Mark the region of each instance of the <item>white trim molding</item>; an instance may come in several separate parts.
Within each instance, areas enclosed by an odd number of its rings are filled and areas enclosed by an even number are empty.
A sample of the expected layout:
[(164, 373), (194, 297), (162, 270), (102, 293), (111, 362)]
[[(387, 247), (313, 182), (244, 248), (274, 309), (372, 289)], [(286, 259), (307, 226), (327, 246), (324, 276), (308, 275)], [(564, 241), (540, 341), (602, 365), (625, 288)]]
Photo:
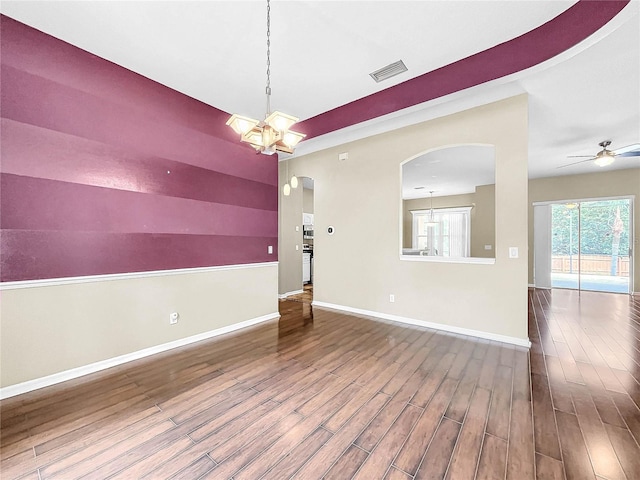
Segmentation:
[(265, 315), (202, 333), (148, 348), (90, 364), (21, 383), (0, 388), (0, 400), (18, 395), (94, 373), (135, 360), (211, 338), (279, 318), (280, 314), (276, 312)]
[(471, 336), (479, 338), (501, 342), (527, 348), (531, 348), (531, 343), (528, 339), (524, 339), (487, 332), (463, 328), (450, 325), (436, 323), (395, 315), (328, 303), (325, 302), (313, 301), (312, 304), (314, 306), (347, 312), (362, 315), (370, 316), (401, 323), (444, 331)]
[(635, 199), (635, 195), (619, 195), (615, 196), (592, 197), (580, 198), (560, 199), (552, 200), (532, 202), (532, 206), (559, 205), (570, 203), (579, 203), (599, 201), (618, 200), (622, 200), (629, 199), (633, 205)]
[(7, 282), (0, 282), (0, 290), (7, 290), (48, 286), (85, 283), (140, 278), (146, 278), (160, 276), (174, 275), (220, 271), (259, 268), (270, 266), (278, 266), (278, 262), (261, 262), (263, 263), (240, 264), (232, 265), (186, 268), (180, 269), (149, 271), (84, 276), (30, 280)]
[(491, 265), (495, 264), (495, 258), (471, 257), (452, 257), (432, 256), (412, 255), (408, 255), (401, 253), (400, 256), (400, 260), (407, 261), (441, 263), (449, 263), (472, 264), (480, 264)]
[(302, 289), (298, 290), (287, 292), (283, 294), (279, 294), (278, 297), (280, 299), (284, 299), (290, 296), (304, 293), (304, 291), (305, 290)]

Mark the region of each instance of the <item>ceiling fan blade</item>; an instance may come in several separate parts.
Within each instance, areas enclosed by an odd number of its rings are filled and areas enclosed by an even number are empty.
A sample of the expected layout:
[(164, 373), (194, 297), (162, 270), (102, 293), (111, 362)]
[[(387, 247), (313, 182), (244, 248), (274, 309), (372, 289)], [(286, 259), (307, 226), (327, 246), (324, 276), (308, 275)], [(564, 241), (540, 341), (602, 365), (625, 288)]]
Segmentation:
[(635, 150), (637, 151), (631, 151), (620, 153), (615, 154), (615, 157), (640, 157), (640, 150)]
[(574, 165), (591, 161), (595, 159), (595, 157), (592, 157), (585, 160), (582, 160), (580, 161), (567, 164), (557, 167), (556, 168), (558, 169), (563, 168)]
[(636, 143), (637, 144), (631, 144), (624, 147), (618, 148), (614, 150), (614, 154), (617, 156), (618, 155), (627, 154), (625, 153), (640, 151), (640, 144)]
[(592, 155), (570, 155), (566, 157), (569, 158), (596, 158)]

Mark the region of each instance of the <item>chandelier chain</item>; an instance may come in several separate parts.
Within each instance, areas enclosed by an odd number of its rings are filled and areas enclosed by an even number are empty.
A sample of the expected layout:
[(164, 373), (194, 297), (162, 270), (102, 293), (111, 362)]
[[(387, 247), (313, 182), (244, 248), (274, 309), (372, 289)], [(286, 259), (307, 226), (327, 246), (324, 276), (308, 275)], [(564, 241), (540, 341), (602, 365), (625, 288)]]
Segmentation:
[(270, 84), (270, 0), (267, 0), (267, 71), (266, 69), (267, 77), (266, 89), (267, 101), (267, 116), (271, 113), (270, 102), (271, 89)]

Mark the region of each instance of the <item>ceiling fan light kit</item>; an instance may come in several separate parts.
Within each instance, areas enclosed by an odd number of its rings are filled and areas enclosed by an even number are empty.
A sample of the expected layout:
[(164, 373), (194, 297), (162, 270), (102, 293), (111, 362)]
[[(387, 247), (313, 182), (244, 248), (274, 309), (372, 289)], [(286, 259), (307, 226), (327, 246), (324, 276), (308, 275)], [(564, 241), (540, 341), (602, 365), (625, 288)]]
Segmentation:
[(267, 109), (264, 121), (257, 120), (237, 114), (233, 114), (226, 123), (239, 135), (242, 142), (248, 143), (258, 152), (270, 155), (277, 152), (292, 154), (295, 147), (306, 135), (289, 129), (300, 119), (294, 116), (277, 111), (271, 112), (270, 101), (271, 92), (270, 81), (270, 0), (267, 0), (267, 80), (265, 89), (267, 104)]
[(608, 151), (599, 152), (596, 157), (594, 161), (594, 163), (600, 167), (604, 167), (613, 163), (615, 159), (615, 155), (611, 152), (607, 150)]
[(597, 153), (594, 162), (597, 166), (603, 167), (609, 165), (614, 162), (615, 158), (615, 153), (607, 149), (607, 148), (611, 143), (610, 139), (599, 143), (603, 150)]

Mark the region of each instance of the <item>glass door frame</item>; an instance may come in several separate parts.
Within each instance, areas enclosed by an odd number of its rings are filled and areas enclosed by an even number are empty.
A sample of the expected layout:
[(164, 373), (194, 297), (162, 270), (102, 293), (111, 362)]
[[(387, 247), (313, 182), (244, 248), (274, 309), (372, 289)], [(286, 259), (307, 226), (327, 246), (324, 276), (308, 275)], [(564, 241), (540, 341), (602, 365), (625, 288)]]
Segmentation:
[[(632, 295), (635, 289), (634, 280), (634, 264), (635, 260), (634, 241), (634, 209), (635, 195), (622, 195), (619, 196), (579, 198), (534, 202), (534, 206), (549, 205), (547, 206), (558, 205), (577, 204), (578, 216), (578, 292), (582, 292), (581, 283), (581, 252), (582, 248), (581, 239), (581, 204), (585, 203), (602, 201), (623, 200), (629, 200), (629, 277), (627, 294)], [(551, 248), (552, 226), (552, 222), (549, 220), (549, 248)], [(549, 250), (549, 261), (551, 261), (551, 253)], [(548, 214), (551, 215), (551, 209)]]

